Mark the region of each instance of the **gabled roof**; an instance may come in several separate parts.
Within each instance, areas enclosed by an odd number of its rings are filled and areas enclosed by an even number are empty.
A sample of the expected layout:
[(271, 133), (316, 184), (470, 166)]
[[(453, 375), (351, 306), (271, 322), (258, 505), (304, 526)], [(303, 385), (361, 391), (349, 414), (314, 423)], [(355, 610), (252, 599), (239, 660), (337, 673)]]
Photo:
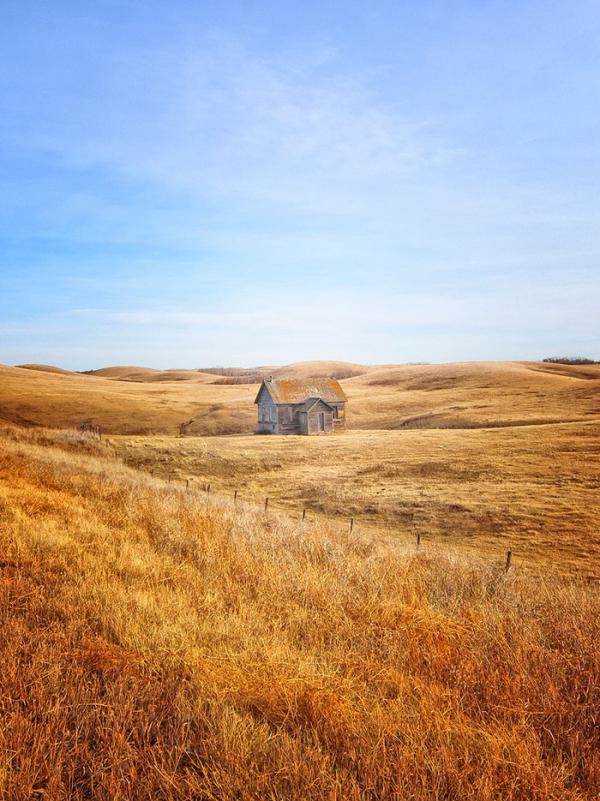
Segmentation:
[(329, 409), (333, 409), (330, 405), (320, 397), (313, 397), (306, 400), (303, 405), (303, 411), (308, 412), (318, 404), (322, 404)]
[(255, 402), (257, 402), (263, 388), (268, 391), (275, 404), (288, 403), (303, 403), (309, 399), (321, 399), (326, 402), (343, 402), (347, 399), (338, 381), (328, 378), (313, 378), (309, 379), (274, 379), (263, 381)]

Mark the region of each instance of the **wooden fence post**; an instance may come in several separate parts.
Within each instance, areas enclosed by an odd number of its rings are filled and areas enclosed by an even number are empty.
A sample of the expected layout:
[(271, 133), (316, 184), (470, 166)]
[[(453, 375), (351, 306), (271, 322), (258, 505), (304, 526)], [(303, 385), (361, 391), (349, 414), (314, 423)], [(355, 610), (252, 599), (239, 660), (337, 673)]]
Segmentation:
[(209, 482), (206, 486), (206, 495), (209, 496), (210, 494), (210, 492), (211, 486)]
[(509, 570), (511, 565), (512, 557), (512, 551), (508, 549), (506, 556), (505, 568), (505, 572), (508, 573)]
[(188, 479), (186, 479), (186, 490), (189, 490), (190, 480)]
[(416, 545), (417, 551), (420, 547), (421, 539), (421, 533), (419, 530), (416, 535)]
[(235, 490), (234, 493), (233, 502), (234, 500), (234, 505), (238, 504), (237, 503), (238, 490)]
[(303, 509), (302, 520), (304, 521), (306, 518), (306, 508)]
[(349, 530), (350, 534), (353, 530), (354, 524), (354, 518), (352, 517), (350, 519)]
[(264, 508), (265, 514), (268, 510), (269, 502), (269, 498), (267, 497), (265, 500)]

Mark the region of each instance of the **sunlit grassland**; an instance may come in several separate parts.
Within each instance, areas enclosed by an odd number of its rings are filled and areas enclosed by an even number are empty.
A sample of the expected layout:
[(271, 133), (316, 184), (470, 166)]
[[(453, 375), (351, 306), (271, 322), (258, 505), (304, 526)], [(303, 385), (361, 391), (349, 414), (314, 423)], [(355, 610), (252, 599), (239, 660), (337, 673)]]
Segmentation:
[[(434, 365), (392, 365), (381, 367), (364, 367), (364, 373), (341, 381), (348, 398), (347, 418), (350, 429), (455, 428), (490, 427), (528, 423), (600, 420), (600, 365), (572, 366), (514, 362), (484, 362)], [(63, 427), (76, 426), (83, 420), (92, 418), (109, 434), (177, 435), (184, 423), (188, 434), (197, 436), (253, 432), (256, 425), (256, 410), (253, 402), (259, 385), (222, 383), (225, 377), (194, 371), (156, 371), (139, 368), (107, 368), (99, 376), (50, 371), (46, 368), (26, 369), (0, 366), (0, 419), (17, 423)], [(279, 374), (300, 377), (311, 375), (352, 374), (358, 365), (311, 362), (280, 368)]]
[(582, 576), (600, 577), (600, 471), (600, 422), (462, 430), (448, 429), (385, 431), (351, 431), (335, 437), (275, 437), (246, 436), (221, 438), (175, 437), (112, 437), (110, 442), (126, 462), (152, 473), (200, 488), (210, 482), (212, 491), (230, 498), (237, 489), (239, 498), (260, 503), (269, 496), (271, 506), (284, 509), (297, 516), (306, 508), (310, 516), (336, 521), (343, 528), (353, 516), (357, 526), (372, 532), (383, 530), (405, 542), (413, 540), (417, 531), (433, 541), (463, 547), (499, 557), (509, 547), (527, 566)]
[(506, 574), (495, 562), (429, 544), (419, 552), (385, 533), (349, 532), (323, 520), (310, 524), (203, 495), (125, 467), (106, 448), (68, 434), (7, 429), (0, 439), (0, 628), (0, 799), (341, 799), (596, 799), (600, 785), (598, 746), (600, 600), (594, 585), (515, 570)]

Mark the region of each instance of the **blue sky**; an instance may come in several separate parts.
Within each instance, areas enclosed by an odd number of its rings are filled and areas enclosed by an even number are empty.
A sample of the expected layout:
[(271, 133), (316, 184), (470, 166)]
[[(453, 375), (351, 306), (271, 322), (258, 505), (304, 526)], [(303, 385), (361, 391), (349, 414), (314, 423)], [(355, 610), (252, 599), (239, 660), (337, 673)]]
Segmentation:
[(0, 362), (48, 362), (79, 370), (118, 363), (173, 367), (273, 364), (320, 357), (376, 362), (536, 358), (558, 354), (600, 355), (600, 7), (597, 2), (450, 2), (311, 2), (187, 2), (3, 0), (0, 34)]

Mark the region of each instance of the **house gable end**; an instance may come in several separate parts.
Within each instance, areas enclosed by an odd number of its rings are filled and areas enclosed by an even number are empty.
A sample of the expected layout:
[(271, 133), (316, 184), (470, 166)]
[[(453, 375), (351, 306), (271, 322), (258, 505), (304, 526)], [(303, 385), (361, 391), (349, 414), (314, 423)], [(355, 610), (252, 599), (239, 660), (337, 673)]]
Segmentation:
[(274, 402), (273, 398), (268, 388), (267, 382), (263, 381), (260, 387), (254, 402), (256, 404), (260, 403), (261, 400), (266, 393), (270, 401)]
[(305, 403), (305, 410), (307, 413), (318, 409), (329, 411), (333, 411), (333, 407), (321, 398), (308, 398)]

